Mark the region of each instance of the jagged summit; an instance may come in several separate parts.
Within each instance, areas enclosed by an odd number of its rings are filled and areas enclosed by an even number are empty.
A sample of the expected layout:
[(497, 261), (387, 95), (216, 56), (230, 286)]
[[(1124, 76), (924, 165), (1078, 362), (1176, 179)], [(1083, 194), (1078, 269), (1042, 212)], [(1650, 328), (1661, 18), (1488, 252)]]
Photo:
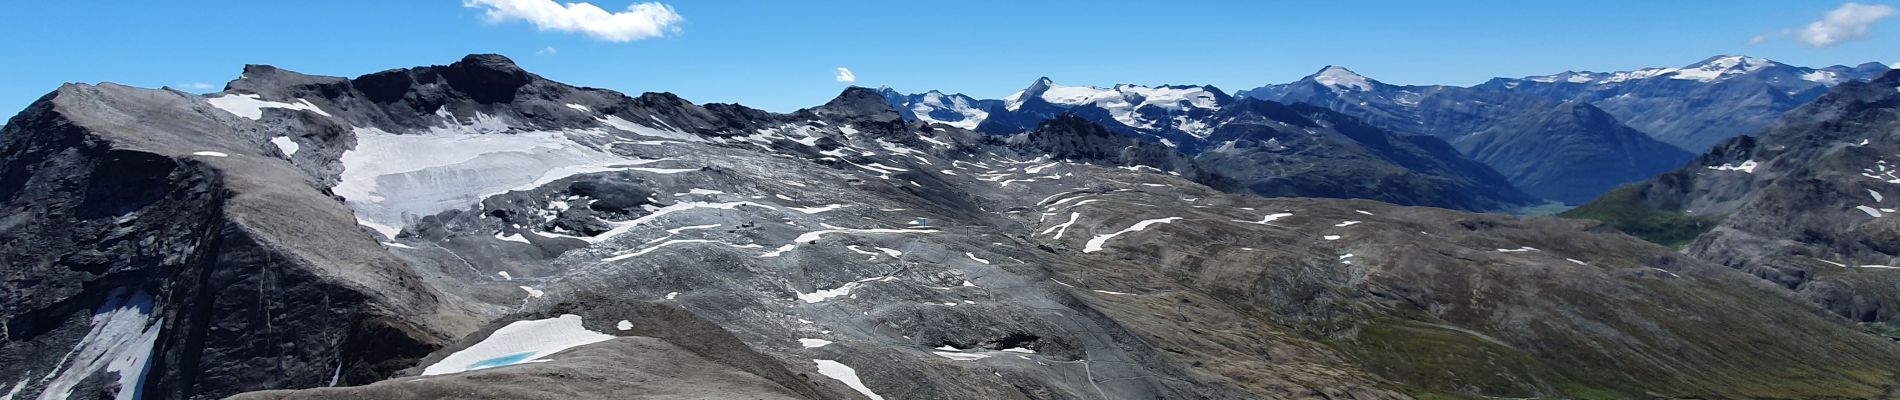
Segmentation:
[(823, 105), (799, 111), (800, 114), (809, 113), (819, 118), (854, 121), (863, 124), (877, 125), (890, 130), (902, 130), (905, 124), (904, 118), (887, 102), (883, 94), (877, 90), (858, 86), (852, 86), (845, 89), (837, 96)]

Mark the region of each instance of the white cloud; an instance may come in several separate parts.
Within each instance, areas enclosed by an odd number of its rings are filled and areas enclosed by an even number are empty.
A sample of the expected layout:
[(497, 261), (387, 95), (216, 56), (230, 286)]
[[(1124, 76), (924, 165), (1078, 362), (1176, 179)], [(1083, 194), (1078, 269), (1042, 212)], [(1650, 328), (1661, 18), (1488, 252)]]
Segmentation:
[(463, 0), (464, 7), (486, 9), (485, 16), (490, 23), (495, 23), (519, 20), (529, 22), (541, 30), (580, 33), (593, 38), (613, 42), (622, 42), (661, 37), (679, 32), (678, 26), (684, 19), (669, 6), (656, 2), (632, 4), (624, 11), (611, 13), (590, 3), (583, 2), (559, 4), (552, 0)]
[(557, 54), (558, 50), (551, 46), (547, 46), (542, 49), (536, 51), (535, 54), (540, 55), (550, 55)]
[(1886, 5), (1868, 5), (1848, 2), (1833, 10), (1829, 11), (1819, 20), (1813, 22), (1794, 33), (1798, 40), (1815, 47), (1828, 47), (1847, 42), (1867, 39), (1869, 27), (1883, 19), (1894, 15), (1897, 11), (1894, 7)]
[(836, 68), (837, 73), (835, 79), (838, 82), (850, 84), (851, 83), (855, 83), (856, 79), (852, 71), (843, 67)]

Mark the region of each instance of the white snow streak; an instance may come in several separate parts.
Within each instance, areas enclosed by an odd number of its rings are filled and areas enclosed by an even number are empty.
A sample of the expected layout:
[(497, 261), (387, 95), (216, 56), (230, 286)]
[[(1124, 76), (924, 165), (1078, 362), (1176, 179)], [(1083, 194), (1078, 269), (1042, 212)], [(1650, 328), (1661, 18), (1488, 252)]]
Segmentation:
[(1169, 217), (1167, 218), (1153, 219), (1141, 221), (1125, 229), (1113, 233), (1097, 235), (1086, 244), (1083, 252), (1088, 253), (1096, 252), (1102, 250), (1102, 246), (1109, 240), (1122, 234), (1144, 230), (1153, 224), (1170, 223), (1183, 218), (1179, 217)]

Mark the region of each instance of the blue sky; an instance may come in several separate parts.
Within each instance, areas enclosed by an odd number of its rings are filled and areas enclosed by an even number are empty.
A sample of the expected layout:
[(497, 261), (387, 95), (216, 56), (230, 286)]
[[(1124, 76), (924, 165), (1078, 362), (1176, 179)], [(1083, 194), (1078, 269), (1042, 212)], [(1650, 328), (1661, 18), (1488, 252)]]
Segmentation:
[[(859, 86), (889, 86), (909, 93), (937, 89), (985, 98), (1005, 97), (1043, 75), (1068, 85), (1153, 84), (1213, 84), (1229, 91), (1298, 79), (1328, 64), (1343, 65), (1380, 81), (1403, 84), (1476, 84), (1490, 77), (1536, 75), (1571, 70), (1616, 70), (1688, 64), (1716, 54), (1746, 54), (1804, 66), (1900, 61), (1900, 26), (1891, 20), (1869, 24), (1864, 38), (1818, 47), (1802, 41), (1801, 30), (1844, 4), (1839, 1), (1612, 1), (1573, 2), (1475, 1), (1201, 1), (1191, 2), (964, 0), (954, 2), (661, 0), (682, 20), (667, 26), (663, 36), (618, 42), (580, 33), (545, 30), (522, 20), (493, 22), (461, 0), (195, 1), (68, 1), (24, 0), (0, 2), (0, 53), (9, 55), (0, 65), (0, 106), (9, 115), (64, 82), (113, 82), (148, 87), (208, 84), (220, 88), (247, 63), (269, 64), (310, 74), (351, 76), (398, 67), (449, 63), (470, 52), (507, 54), (528, 70), (559, 81), (628, 92), (670, 91), (696, 102), (735, 102), (778, 112), (821, 104), (846, 85), (834, 80), (836, 67), (850, 68)], [(634, 1), (586, 0), (608, 11), (625, 11)], [(526, 4), (543, 0), (483, 0)], [(1867, 5), (1897, 6), (1896, 2), (1866, 1)]]

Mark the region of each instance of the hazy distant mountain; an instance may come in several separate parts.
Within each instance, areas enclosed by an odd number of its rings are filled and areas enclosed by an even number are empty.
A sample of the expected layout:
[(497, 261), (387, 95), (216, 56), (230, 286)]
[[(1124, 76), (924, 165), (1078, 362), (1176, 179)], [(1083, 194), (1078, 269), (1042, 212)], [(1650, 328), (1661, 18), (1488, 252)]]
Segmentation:
[[(1400, 135), (1352, 121), (1350, 117), (1258, 101), (1241, 102), (1210, 86), (1169, 86), (1151, 87), (1123, 84), (1108, 88), (1059, 85), (1044, 77), (1019, 92), (992, 104), (975, 130), (991, 134), (1006, 135), (1043, 129), (1047, 121), (1069, 117), (1094, 123), (1106, 131), (1171, 148), (1193, 157), (1207, 173), (1223, 176), (1256, 193), (1272, 196), (1313, 196), (1370, 199), (1410, 205), (1425, 205), (1472, 210), (1510, 209), (1536, 203), (1538, 197), (1525, 194), (1487, 166), (1467, 160), (1447, 144), (1435, 138)], [(920, 107), (914, 96), (885, 94), (895, 108)]]
[(1383, 83), (1338, 66), (1330, 66), (1294, 83), (1266, 86), (1241, 92), (1241, 96), (1320, 106), (1365, 120), (1369, 124), (1404, 133), (1439, 137), (1453, 144), (1462, 154), (1491, 166), (1524, 191), (1543, 198), (1579, 205), (1621, 184), (1638, 181), (1679, 165), (1692, 155), (1652, 139), (1624, 125), (1589, 104), (1540, 97), (1449, 86), (1402, 86)]
[(1827, 92), (1828, 87), (1849, 81), (1870, 79), (1888, 71), (1888, 66), (1872, 62), (1853, 67), (1839, 66), (1812, 68), (1793, 66), (1761, 58), (1726, 55), (1714, 57), (1679, 68), (1653, 68), (1616, 72), (1572, 72), (1521, 78), (1498, 78), (1474, 87), (1482, 90), (1529, 94), (1557, 99), (1587, 102), (1605, 110), (1625, 123), (1658, 139), (1689, 151), (1701, 152), (1728, 138), (1757, 132), (1766, 127), (1784, 112), (1807, 103)]

